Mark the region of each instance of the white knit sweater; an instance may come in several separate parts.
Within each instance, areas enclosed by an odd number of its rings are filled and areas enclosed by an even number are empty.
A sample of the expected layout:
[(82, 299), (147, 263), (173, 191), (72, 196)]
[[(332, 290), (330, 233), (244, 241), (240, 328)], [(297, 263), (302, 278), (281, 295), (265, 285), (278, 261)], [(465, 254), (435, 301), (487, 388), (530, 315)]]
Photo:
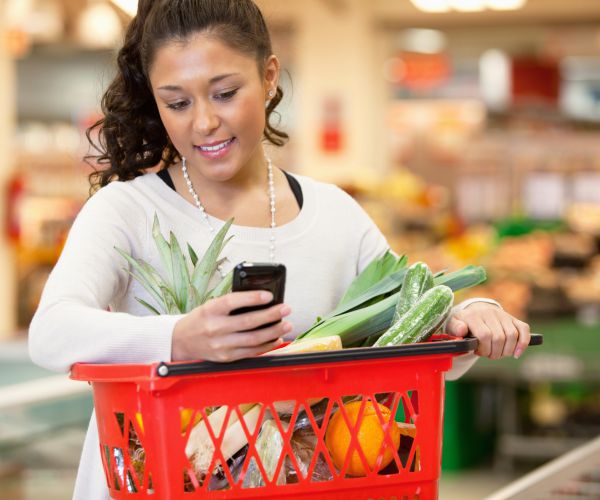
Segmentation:
[[(84, 206), (73, 224), (63, 251), (45, 286), (39, 307), (30, 325), (29, 336), (30, 355), (36, 364), (58, 372), (68, 372), (73, 363), (144, 363), (171, 359), (171, 338), (174, 325), (182, 317), (177, 315), (153, 316), (134, 299), (139, 297), (153, 303), (146, 291), (124, 271), (125, 262), (114, 249), (115, 245), (137, 258), (143, 258), (158, 269), (162, 268), (151, 234), (154, 213), (158, 214), (163, 234), (173, 232), (182, 244), (190, 243), (198, 255), (203, 254), (212, 239), (209, 229), (196, 208), (168, 186), (155, 174), (147, 174), (128, 182), (114, 182), (98, 191)], [(292, 221), (274, 229), (277, 243), (276, 258), (287, 267), (286, 302), (293, 309), (289, 319), (294, 326), (293, 336), (307, 329), (317, 317), (333, 309), (352, 280), (372, 259), (382, 254), (388, 247), (385, 238), (361, 207), (348, 195), (337, 187), (297, 175), (305, 201), (299, 215)], [(101, 462), (95, 417), (92, 416), (82, 455), (74, 496), (78, 500), (105, 500), (109, 498)], [(268, 261), (271, 229), (234, 226), (229, 231), (234, 237), (224, 249), (225, 271), (242, 261)], [(464, 356), (456, 361), (451, 377), (455, 378), (472, 364), (474, 356)], [(223, 222), (211, 217), (213, 227), (221, 227)]]

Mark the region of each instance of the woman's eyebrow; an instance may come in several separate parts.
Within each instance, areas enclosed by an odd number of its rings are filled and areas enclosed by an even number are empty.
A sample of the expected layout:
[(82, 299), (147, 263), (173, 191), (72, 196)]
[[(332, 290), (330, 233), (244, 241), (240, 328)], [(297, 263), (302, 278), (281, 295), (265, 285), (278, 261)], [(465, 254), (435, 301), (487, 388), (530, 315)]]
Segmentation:
[[(209, 80), (209, 84), (212, 85), (232, 76), (239, 76), (239, 73), (231, 73), (227, 74), (217, 75)], [(165, 85), (158, 88), (161, 90), (174, 91), (178, 91), (182, 90), (182, 87), (177, 85)]]

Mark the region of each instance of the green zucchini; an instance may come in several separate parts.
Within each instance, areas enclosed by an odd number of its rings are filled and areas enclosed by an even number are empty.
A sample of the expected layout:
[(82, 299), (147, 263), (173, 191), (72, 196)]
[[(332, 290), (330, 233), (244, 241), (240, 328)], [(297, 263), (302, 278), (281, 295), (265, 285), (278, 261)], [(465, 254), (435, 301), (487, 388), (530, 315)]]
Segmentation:
[(451, 289), (444, 285), (438, 285), (425, 292), (417, 301), (415, 305), (400, 317), (377, 341), (374, 345), (375, 347), (397, 345), (421, 342), (430, 337), (443, 323), (447, 318), (453, 304), (454, 295)]
[(422, 295), (434, 285), (432, 272), (426, 263), (422, 262), (415, 262), (406, 272), (399, 295), (395, 313), (392, 324), (396, 323), (400, 317), (410, 310)]

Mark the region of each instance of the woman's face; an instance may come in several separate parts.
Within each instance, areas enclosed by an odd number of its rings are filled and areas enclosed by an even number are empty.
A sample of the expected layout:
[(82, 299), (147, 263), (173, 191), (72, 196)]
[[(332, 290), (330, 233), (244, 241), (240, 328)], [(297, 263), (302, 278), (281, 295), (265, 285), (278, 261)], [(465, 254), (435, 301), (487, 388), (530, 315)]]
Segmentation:
[(267, 62), (265, 72), (261, 75), (255, 58), (230, 48), (214, 37), (197, 34), (184, 43), (171, 42), (158, 49), (149, 72), (149, 78), (162, 121), (173, 144), (182, 157), (187, 159), (189, 167), (208, 180), (225, 181), (233, 178), (240, 173), (244, 176), (252, 175), (252, 168), (264, 165), (261, 143), (265, 126), (265, 106), (269, 90), (276, 90), (280, 64), (273, 55)]

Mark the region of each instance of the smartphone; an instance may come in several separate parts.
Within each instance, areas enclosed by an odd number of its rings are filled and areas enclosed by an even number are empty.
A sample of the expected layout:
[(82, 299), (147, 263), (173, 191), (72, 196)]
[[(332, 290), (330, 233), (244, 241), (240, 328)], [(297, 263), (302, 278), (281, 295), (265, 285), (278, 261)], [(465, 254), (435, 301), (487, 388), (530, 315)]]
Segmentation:
[[(243, 262), (235, 266), (233, 274), (232, 292), (240, 291), (263, 290), (270, 291), (273, 295), (273, 300), (266, 304), (239, 308), (231, 312), (232, 315), (240, 314), (257, 310), (268, 308), (274, 305), (283, 303), (284, 299), (286, 273), (286, 269), (283, 264), (275, 263), (261, 263)], [(278, 322), (271, 322), (254, 329), (262, 329), (276, 324)]]

